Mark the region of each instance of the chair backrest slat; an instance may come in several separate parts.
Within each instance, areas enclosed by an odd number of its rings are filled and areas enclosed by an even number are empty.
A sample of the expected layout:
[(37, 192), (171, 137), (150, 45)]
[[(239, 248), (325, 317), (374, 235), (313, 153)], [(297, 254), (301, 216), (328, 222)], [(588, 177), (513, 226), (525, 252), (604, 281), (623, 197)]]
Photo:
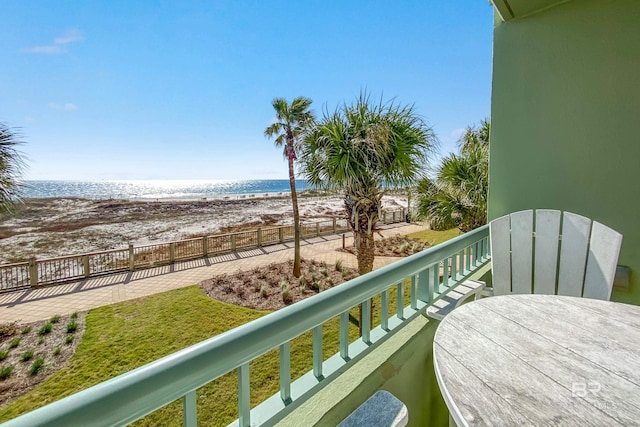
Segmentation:
[(512, 284), (511, 289), (513, 293), (520, 294), (528, 294), (532, 293), (532, 280), (533, 242), (533, 211), (529, 210), (514, 213), (510, 215), (511, 219), (511, 240)]
[(562, 233), (558, 289), (558, 295), (575, 296), (579, 297), (582, 296), (582, 292), (589, 239), (591, 228), (591, 220), (582, 216), (568, 212), (563, 212)]
[(540, 209), (516, 212), (499, 218), (490, 222), (490, 235), (493, 283), (493, 294), (498, 295), (531, 293), (583, 297), (610, 300), (623, 235), (610, 228), (583, 216), (568, 212), (563, 213), (557, 210)]
[(556, 294), (556, 284), (560, 225), (561, 213), (557, 210), (541, 210), (535, 211), (535, 240), (534, 285), (533, 293), (553, 295)]
[(594, 221), (592, 227), (587, 266), (585, 275), (583, 297), (608, 300), (611, 298), (612, 285), (615, 275), (617, 262), (622, 240), (622, 235), (608, 227)]
[(490, 222), (490, 237), (492, 272), (492, 282), (494, 295), (503, 295), (511, 293), (511, 255), (510, 220), (510, 216), (506, 215)]

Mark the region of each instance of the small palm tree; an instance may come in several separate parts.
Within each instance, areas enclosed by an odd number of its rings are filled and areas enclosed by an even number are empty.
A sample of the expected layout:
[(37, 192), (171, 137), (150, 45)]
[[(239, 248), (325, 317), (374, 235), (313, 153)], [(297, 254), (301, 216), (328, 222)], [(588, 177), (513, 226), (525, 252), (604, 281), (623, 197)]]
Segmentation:
[(478, 128), (468, 127), (460, 142), (460, 154), (452, 154), (444, 158), (438, 170), (436, 179), (423, 178), (418, 185), (418, 209), (419, 215), (427, 219), (433, 229), (440, 230), (458, 227), (464, 233), (486, 224), (487, 220), (487, 201), (488, 179), (489, 135), (490, 125), (488, 120), (483, 120)]
[(21, 153), (15, 148), (23, 143), (19, 139), (19, 135), (16, 130), (11, 128), (0, 122), (0, 212), (9, 212), (13, 210), (15, 201), (19, 199), (19, 195), (22, 185), (20, 180), (24, 167), (24, 162)]
[(293, 275), (299, 278), (301, 274), (300, 267), (300, 238), (301, 234), (299, 213), (295, 180), (294, 162), (297, 160), (296, 147), (299, 140), (305, 133), (314, 120), (314, 114), (308, 110), (313, 100), (303, 97), (297, 97), (289, 105), (284, 98), (276, 98), (272, 100), (272, 105), (276, 113), (277, 122), (267, 127), (264, 133), (266, 137), (270, 138), (275, 137), (275, 145), (278, 147), (283, 147), (283, 154), (288, 162), (289, 177), (294, 219), (294, 238), (295, 242)]
[(381, 200), (387, 188), (411, 185), (425, 168), (428, 155), (436, 145), (437, 140), (433, 131), (414, 111), (413, 106), (403, 106), (392, 102), (373, 103), (367, 93), (361, 93), (354, 104), (341, 106), (332, 113), (325, 113), (323, 118), (306, 137), (302, 153), (302, 169), (308, 181), (315, 186), (343, 192), (348, 221), (353, 232), (359, 271), (361, 275), (372, 270), (374, 258), (374, 236), (382, 205)]

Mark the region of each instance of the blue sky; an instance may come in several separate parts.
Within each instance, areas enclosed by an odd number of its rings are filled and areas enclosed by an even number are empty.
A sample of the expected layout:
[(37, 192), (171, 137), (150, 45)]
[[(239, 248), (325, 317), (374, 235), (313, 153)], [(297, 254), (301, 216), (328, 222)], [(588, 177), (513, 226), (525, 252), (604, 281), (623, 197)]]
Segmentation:
[(262, 135), (274, 118), (271, 101), (275, 96), (290, 99), (302, 95), (313, 99), (313, 109), (319, 116), (325, 108), (331, 110), (344, 101), (351, 102), (364, 87), (374, 96), (412, 104), (439, 135), (442, 154), (454, 150), (461, 129), (489, 116), (493, 18), (492, 9), (486, 0), (426, 1), (211, 1), (174, 2), (25, 0), (3, 3), (3, 23), (0, 27), (0, 47), (3, 59), (0, 75), (0, 122), (20, 128), (26, 143), (22, 149), (30, 163), (25, 179), (107, 180), (112, 179), (275, 179), (288, 177), (281, 151)]

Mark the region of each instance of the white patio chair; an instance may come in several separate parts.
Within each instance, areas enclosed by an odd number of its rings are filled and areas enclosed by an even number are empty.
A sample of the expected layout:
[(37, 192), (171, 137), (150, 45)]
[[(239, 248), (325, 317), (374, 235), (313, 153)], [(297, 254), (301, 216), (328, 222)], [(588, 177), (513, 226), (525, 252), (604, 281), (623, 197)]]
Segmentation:
[(490, 229), (493, 295), (516, 294), (552, 294), (610, 300), (622, 238), (621, 234), (610, 228), (590, 219), (573, 213), (554, 210), (540, 209), (516, 212), (491, 221)]

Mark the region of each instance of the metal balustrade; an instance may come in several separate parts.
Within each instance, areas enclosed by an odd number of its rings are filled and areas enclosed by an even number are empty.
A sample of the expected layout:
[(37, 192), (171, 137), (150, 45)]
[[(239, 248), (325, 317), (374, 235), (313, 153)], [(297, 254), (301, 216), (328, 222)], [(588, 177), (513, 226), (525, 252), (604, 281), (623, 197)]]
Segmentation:
[[(234, 424), (241, 426), (272, 424), (281, 419), (325, 384), (388, 337), (425, 311), (433, 303), (489, 262), (488, 225), (349, 281), (239, 327), (187, 348), (10, 421), (4, 426), (103, 426), (126, 425), (178, 399), (183, 399), (184, 426), (195, 426), (197, 418), (196, 389), (230, 372), (236, 371), (238, 375), (238, 418)], [(280, 352), (279, 392), (256, 406), (250, 408), (250, 362), (275, 348)], [(309, 330), (313, 335), (313, 366), (310, 372), (295, 380), (291, 380), (290, 341)], [(327, 359), (323, 358), (322, 328), (324, 323), (339, 317), (340, 335), (339, 352)], [(349, 310), (359, 305), (363, 307), (362, 336), (349, 342)], [(371, 301), (380, 294), (380, 324), (375, 327), (370, 323)], [(392, 288), (396, 288), (397, 308), (394, 313), (390, 313)], [(408, 293), (409, 304), (405, 306), (405, 288)]]

